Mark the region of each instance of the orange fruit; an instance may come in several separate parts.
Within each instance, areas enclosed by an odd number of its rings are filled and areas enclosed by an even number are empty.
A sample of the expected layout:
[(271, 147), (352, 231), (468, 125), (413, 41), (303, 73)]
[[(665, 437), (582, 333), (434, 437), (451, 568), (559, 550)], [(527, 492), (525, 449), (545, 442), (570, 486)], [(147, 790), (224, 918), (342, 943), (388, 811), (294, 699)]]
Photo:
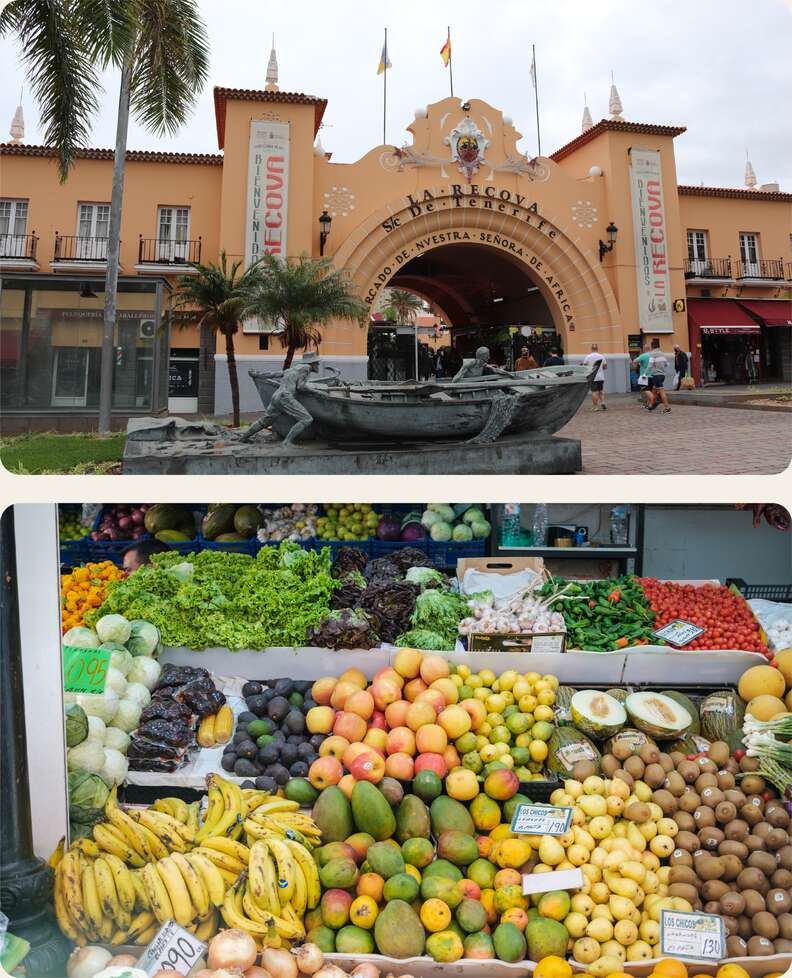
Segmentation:
[(661, 958), (654, 967), (653, 974), (655, 976), (665, 978), (688, 978), (688, 971), (686, 965), (680, 961), (669, 958)]

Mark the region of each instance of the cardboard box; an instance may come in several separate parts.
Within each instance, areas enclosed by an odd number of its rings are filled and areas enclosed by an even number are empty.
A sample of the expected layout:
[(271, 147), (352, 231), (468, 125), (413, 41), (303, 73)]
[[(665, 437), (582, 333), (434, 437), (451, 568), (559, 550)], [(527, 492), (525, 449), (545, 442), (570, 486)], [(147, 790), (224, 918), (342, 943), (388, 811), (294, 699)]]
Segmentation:
[(556, 654), (565, 652), (566, 642), (566, 632), (553, 632), (551, 633), (472, 633), (461, 637), (463, 643), (469, 652), (482, 652), (545, 653)]
[(457, 561), (457, 580), (461, 583), (467, 570), (471, 569), (486, 573), (505, 575), (516, 573), (520, 571), (530, 570), (540, 574), (544, 568), (544, 560), (540, 557), (511, 557), (499, 556), (497, 557), (462, 558)]

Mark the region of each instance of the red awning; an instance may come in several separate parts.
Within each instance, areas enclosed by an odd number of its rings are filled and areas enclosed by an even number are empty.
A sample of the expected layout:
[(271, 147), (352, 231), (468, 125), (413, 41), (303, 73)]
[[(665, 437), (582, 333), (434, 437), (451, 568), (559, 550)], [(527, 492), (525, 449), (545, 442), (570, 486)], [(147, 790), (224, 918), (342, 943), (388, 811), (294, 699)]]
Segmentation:
[(761, 331), (759, 326), (748, 314), (735, 299), (688, 299), (688, 316), (700, 329), (702, 333), (731, 333), (736, 334), (757, 333)]
[(740, 304), (752, 315), (763, 322), (767, 326), (792, 326), (792, 300), (786, 299), (775, 300), (769, 299), (757, 299), (755, 300), (739, 300)]

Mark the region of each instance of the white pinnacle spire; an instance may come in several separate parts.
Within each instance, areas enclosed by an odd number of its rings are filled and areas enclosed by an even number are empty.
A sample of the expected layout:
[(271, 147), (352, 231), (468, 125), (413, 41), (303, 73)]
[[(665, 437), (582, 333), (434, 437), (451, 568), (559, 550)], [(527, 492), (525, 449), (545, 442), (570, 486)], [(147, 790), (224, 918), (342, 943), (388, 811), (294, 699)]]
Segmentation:
[(623, 109), (620, 97), (613, 78), (613, 72), (611, 72), (612, 82), (610, 89), (609, 110), (612, 120), (618, 121), (623, 113)]
[(748, 151), (746, 149), (746, 156), (745, 177), (744, 181), (747, 188), (752, 189), (756, 186), (757, 182), (756, 176), (748, 155)]
[(324, 148), (322, 144), (320, 135), (317, 135), (316, 141), (314, 145), (314, 155), (320, 158), (325, 158), (325, 152)]
[(25, 131), (24, 116), (22, 102), (22, 92), (21, 90), (19, 103), (15, 111), (11, 124), (9, 132), (13, 143), (19, 143), (24, 139)]
[(593, 127), (592, 117), (588, 106), (586, 94), (584, 92), (584, 105), (581, 128), (581, 132), (584, 133)]
[(265, 90), (273, 92), (279, 91), (278, 80), (278, 65), (275, 47), (275, 39), (273, 33), (272, 40), (272, 45), (266, 75), (266, 79)]

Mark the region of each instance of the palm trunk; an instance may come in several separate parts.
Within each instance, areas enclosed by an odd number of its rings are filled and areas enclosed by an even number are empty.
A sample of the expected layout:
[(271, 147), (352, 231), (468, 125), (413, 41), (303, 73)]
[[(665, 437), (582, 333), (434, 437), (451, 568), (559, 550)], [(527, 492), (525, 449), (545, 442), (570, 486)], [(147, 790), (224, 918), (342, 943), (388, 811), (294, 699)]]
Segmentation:
[(113, 392), (114, 353), (118, 280), (120, 264), (120, 233), (130, 101), (131, 64), (126, 61), (121, 70), (121, 76), (112, 184), (111, 202), (107, 248), (107, 271), (106, 275), (101, 360), (98, 429), (100, 434), (109, 434), (111, 430), (111, 419)]
[(214, 414), (215, 406), (215, 362), (216, 342), (215, 335), (209, 325), (201, 324), (199, 335), (199, 366), (198, 389), (198, 414), (204, 416), (210, 416)]
[(231, 392), (232, 400), (233, 426), (237, 429), (240, 425), (240, 415), (239, 388), (234, 346), (233, 335), (230, 331), (225, 333), (227, 363), (229, 375), (229, 383)]
[(286, 370), (291, 366), (296, 348), (295, 344), (289, 343), (285, 360), (283, 365), (283, 369)]

